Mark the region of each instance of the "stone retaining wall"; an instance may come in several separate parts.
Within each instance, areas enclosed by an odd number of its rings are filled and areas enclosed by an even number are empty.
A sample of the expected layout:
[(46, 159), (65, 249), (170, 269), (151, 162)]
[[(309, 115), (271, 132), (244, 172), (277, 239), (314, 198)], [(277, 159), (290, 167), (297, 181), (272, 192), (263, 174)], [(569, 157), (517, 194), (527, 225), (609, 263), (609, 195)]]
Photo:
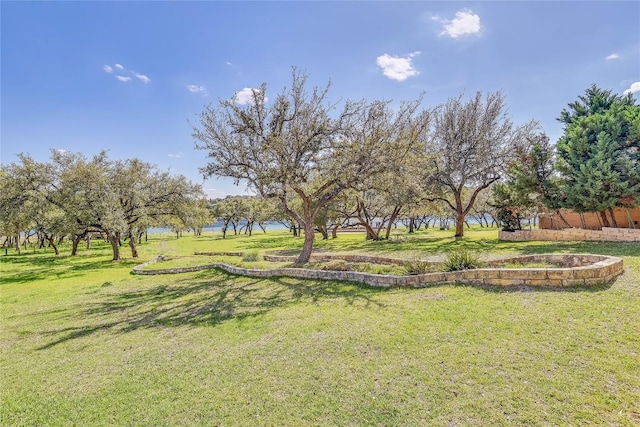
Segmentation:
[(215, 256), (236, 256), (240, 257), (244, 255), (244, 252), (194, 252), (194, 255)]
[[(268, 270), (243, 268), (222, 263), (216, 263), (203, 266), (154, 270), (142, 270), (144, 266), (160, 261), (160, 257), (141, 265), (134, 267), (134, 274), (170, 274), (202, 270), (212, 268), (218, 268), (230, 273), (244, 276), (265, 278), (282, 276), (307, 279), (339, 280), (360, 282), (374, 287), (400, 286), (405, 287), (424, 287), (430, 285), (459, 282), (480, 285), (519, 286), (548, 286), (557, 287), (583, 285), (592, 285), (611, 282), (623, 272), (623, 262), (621, 258), (599, 255), (570, 255), (542, 254), (508, 258), (490, 263), (494, 267), (452, 272), (431, 273), (419, 275), (404, 276), (384, 275), (345, 271), (312, 270), (301, 268), (281, 268)], [(494, 268), (507, 263), (527, 263), (530, 262), (549, 262), (580, 266), (557, 268)]]
[(603, 227), (602, 230), (592, 230), (575, 228), (560, 230), (553, 230), (541, 229), (533, 230), (499, 231), (499, 239), (507, 241), (611, 241), (640, 242), (640, 229), (617, 228)]
[[(379, 264), (383, 264), (404, 265), (407, 261), (403, 259), (357, 254), (329, 254), (317, 253), (311, 255), (310, 260), (315, 261), (343, 260), (351, 262), (367, 262)], [(270, 262), (295, 262), (298, 257), (290, 255), (264, 254), (263, 259)], [(221, 256), (243, 256), (244, 252), (195, 252), (194, 255)]]
[[(408, 261), (401, 259), (384, 257), (380, 256), (373, 256), (357, 254), (312, 254), (310, 258), (311, 261), (319, 261), (342, 260), (353, 262), (366, 262), (380, 264), (386, 264), (403, 265)], [(272, 255), (264, 255), (262, 259), (272, 262), (293, 262), (298, 258), (296, 256)]]
[(154, 264), (163, 260), (165, 256), (160, 255), (155, 258), (149, 261), (139, 265), (133, 267), (132, 271), (134, 274), (145, 275), (175, 274), (190, 272), (200, 271), (210, 269), (217, 268), (217, 264), (211, 264), (187, 267), (180, 267), (160, 269), (147, 270), (143, 269), (147, 266)]

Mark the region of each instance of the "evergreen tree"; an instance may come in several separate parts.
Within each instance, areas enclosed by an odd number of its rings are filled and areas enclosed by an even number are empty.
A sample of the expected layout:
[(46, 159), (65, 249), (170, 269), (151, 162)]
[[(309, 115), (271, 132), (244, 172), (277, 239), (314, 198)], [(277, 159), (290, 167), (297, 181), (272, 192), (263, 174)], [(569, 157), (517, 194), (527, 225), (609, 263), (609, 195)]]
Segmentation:
[(508, 231), (521, 229), (521, 220), (536, 214), (543, 205), (558, 210), (557, 204), (559, 189), (558, 181), (554, 165), (553, 149), (546, 134), (540, 134), (527, 139), (527, 144), (516, 147), (516, 154), (507, 169), (507, 177), (505, 182), (501, 182), (492, 187), (492, 200), (491, 204), (496, 210), (496, 218), (503, 228)]
[(557, 167), (563, 178), (560, 205), (578, 212), (599, 212), (605, 227), (610, 225), (605, 212), (619, 206), (637, 206), (640, 202), (640, 157), (638, 140), (640, 135), (640, 106), (635, 105), (635, 100), (630, 96), (614, 95), (593, 85), (575, 102), (569, 104), (570, 109), (562, 111), (558, 120), (566, 124), (563, 135), (558, 142), (557, 147), (558, 160)]

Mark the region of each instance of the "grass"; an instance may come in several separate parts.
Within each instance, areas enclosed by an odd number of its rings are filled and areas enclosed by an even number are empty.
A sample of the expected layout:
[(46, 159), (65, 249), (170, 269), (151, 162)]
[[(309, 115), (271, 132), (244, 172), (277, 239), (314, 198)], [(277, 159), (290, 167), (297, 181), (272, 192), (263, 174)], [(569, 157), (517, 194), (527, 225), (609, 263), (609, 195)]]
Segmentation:
[(288, 265), (288, 267), (306, 268), (320, 270), (346, 271), (365, 272), (375, 274), (384, 274), (401, 275), (406, 274), (406, 270), (401, 266), (396, 265), (380, 264), (365, 262), (353, 262), (336, 259), (337, 260), (319, 261), (311, 262), (303, 265), (293, 264)]
[(283, 233), (222, 238), (217, 234), (177, 239), (158, 235), (140, 247), (141, 260), (110, 261), (109, 248), (98, 243), (75, 258), (29, 251), (24, 255), (0, 256), (0, 376), (0, 424), (13, 426), (70, 425), (96, 426), (119, 425), (385, 425), (612, 425), (631, 426), (640, 424), (640, 243), (498, 242), (496, 230), (472, 229), (464, 239), (453, 239), (450, 232), (428, 230), (399, 242), (365, 242), (362, 235), (347, 235), (317, 244), (323, 251), (377, 253), (410, 259), (437, 256), (451, 249), (464, 248), (482, 253), (484, 257), (539, 253), (596, 253), (624, 257), (626, 272), (611, 286), (562, 290), (510, 290), (453, 285), (416, 289), (373, 289), (351, 283), (283, 278), (260, 280), (233, 276), (214, 270), (167, 276), (138, 276), (130, 274), (132, 266), (162, 253), (175, 257), (189, 257), (194, 251), (271, 250), (300, 247), (302, 242)]
[(192, 255), (178, 256), (169, 256), (155, 263), (148, 265), (143, 268), (146, 270), (153, 270), (173, 268), (182, 267), (188, 267), (204, 265), (213, 263), (212, 258), (213, 257)]

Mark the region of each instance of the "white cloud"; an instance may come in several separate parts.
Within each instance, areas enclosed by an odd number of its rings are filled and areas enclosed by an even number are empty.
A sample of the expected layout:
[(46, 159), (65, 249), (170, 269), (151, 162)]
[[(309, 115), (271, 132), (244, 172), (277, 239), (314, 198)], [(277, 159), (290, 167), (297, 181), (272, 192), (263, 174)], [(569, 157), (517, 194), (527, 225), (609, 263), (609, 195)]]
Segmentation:
[(54, 149), (54, 151), (60, 154), (64, 154), (68, 152), (68, 150), (60, 148), (56, 148), (58, 149)]
[(170, 157), (181, 158), (183, 157), (183, 153), (181, 152), (177, 152), (179, 153), (169, 154), (167, 155)]
[(232, 66), (233, 64), (231, 62), (227, 61), (224, 63), (228, 66)]
[[(259, 89), (246, 87), (236, 93), (234, 97), (235, 102), (240, 105), (244, 105), (248, 104), (253, 101), (253, 92), (254, 90), (258, 91)], [(264, 100), (265, 104), (268, 100), (268, 99), (265, 95)]]
[(620, 57), (617, 53), (613, 53), (609, 55), (604, 59), (608, 60), (612, 60), (619, 59)]
[(432, 18), (443, 24), (443, 30), (440, 35), (446, 35), (453, 38), (457, 38), (464, 35), (471, 34), (478, 34), (482, 29), (479, 15), (474, 14), (471, 10), (466, 9), (456, 12), (454, 19), (450, 20), (442, 19), (436, 16)]
[(376, 58), (377, 65), (382, 68), (384, 75), (393, 80), (399, 81), (403, 81), (410, 77), (418, 75), (419, 71), (415, 69), (412, 58), (420, 54), (420, 52), (416, 51), (405, 57), (392, 56), (386, 53)]
[(138, 73), (137, 72), (132, 70), (131, 72), (134, 76), (142, 81), (146, 84), (147, 84), (152, 81), (151, 80), (148, 76)]
[(208, 96), (208, 92), (206, 87), (205, 86), (193, 85), (188, 85), (187, 88), (189, 92), (194, 93), (199, 93), (203, 95), (201, 96)]
[(632, 94), (640, 91), (640, 81), (636, 81), (631, 84), (629, 88), (624, 91), (623, 94), (627, 95), (628, 94)]
[[(123, 72), (130, 72), (133, 76), (141, 81), (145, 84), (151, 83), (151, 79), (146, 75), (139, 73), (134, 70), (127, 70), (122, 64), (117, 63), (112, 66), (110, 65), (104, 65), (103, 70), (107, 73), (111, 74), (116, 70)], [(132, 78), (127, 76), (117, 75), (114, 77), (123, 82), (128, 82), (132, 80)]]

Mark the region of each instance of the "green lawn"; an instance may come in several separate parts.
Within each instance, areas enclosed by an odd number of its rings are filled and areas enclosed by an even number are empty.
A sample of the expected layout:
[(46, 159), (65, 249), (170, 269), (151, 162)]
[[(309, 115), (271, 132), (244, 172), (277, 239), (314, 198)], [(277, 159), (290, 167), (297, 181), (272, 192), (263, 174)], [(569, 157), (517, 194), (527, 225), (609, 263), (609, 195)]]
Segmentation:
[(406, 258), (435, 255), (456, 247), (468, 248), (487, 258), (506, 255), (550, 252), (607, 254), (624, 258), (626, 272), (611, 286), (557, 290), (508, 290), (450, 284), (421, 289), (371, 289), (358, 284), (285, 278), (262, 280), (233, 276), (213, 270), (178, 275), (138, 276), (130, 273), (132, 267), (161, 253), (190, 260), (193, 251), (267, 250), (298, 247), (303, 243), (284, 232), (222, 238), (210, 232), (201, 237), (156, 235), (140, 247), (141, 259), (111, 262), (109, 247), (96, 243), (73, 259), (65, 246), (61, 257), (28, 249), (24, 255), (0, 256), (0, 368), (1, 424), (14, 426), (215, 425), (253, 426), (292, 425), (423, 425), (427, 426), (506, 425), (640, 425), (640, 243), (518, 243), (497, 241), (497, 231), (474, 229), (462, 240), (451, 239), (452, 232), (428, 230), (398, 242), (365, 242), (360, 234), (342, 235), (336, 240), (318, 241), (319, 250), (366, 252)]

